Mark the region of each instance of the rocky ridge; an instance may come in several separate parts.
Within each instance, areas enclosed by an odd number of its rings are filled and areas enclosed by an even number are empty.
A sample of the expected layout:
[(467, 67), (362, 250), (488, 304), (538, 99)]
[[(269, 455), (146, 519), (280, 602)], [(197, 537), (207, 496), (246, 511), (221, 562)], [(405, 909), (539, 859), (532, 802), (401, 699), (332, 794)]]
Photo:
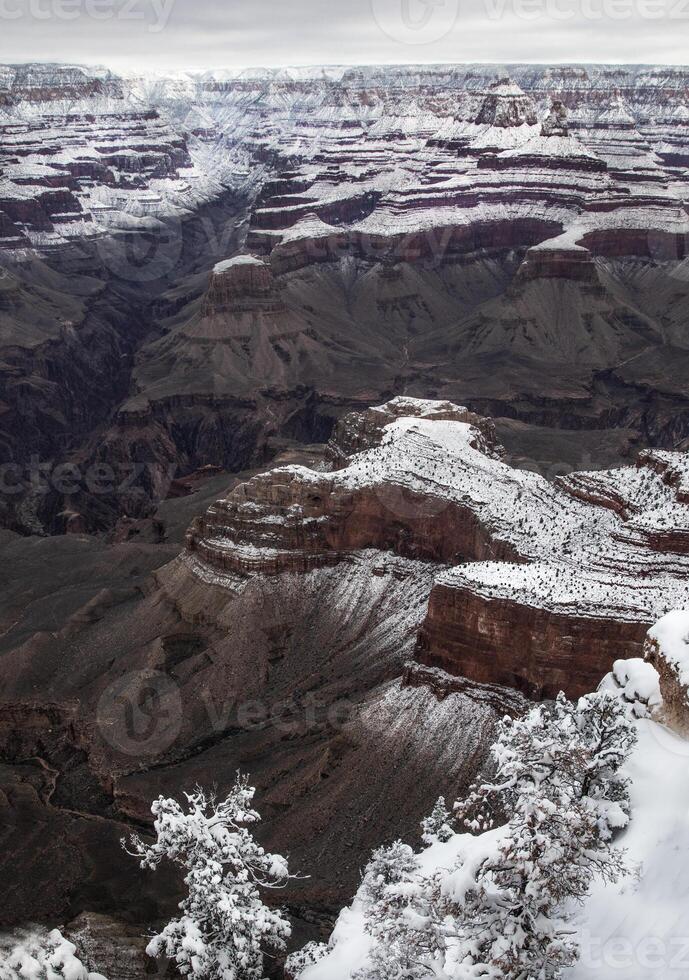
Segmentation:
[[(167, 483), (158, 473), (186, 475), (206, 465), (237, 470), (263, 461), (287, 443), (324, 441), (342, 414), (400, 393), (455, 401), (513, 424), (516, 454), (533, 463), (530, 449), (544, 429), (558, 430), (547, 461), (585, 466), (631, 457), (636, 444), (675, 449), (689, 434), (684, 376), (687, 224), (681, 156), (685, 135), (686, 71), (657, 68), (416, 67), (198, 73), (121, 77), (105, 70), (53, 65), (9, 67), (2, 72), (2, 124), (8, 132), (0, 160), (0, 232), (5, 233), (0, 284), (0, 326), (10, 410), (3, 415), (2, 461), (24, 465), (34, 451), (44, 460), (121, 468), (130, 456), (157, 472), (132, 494), (118, 493), (100, 502), (87, 493), (9, 508), (3, 523), (24, 530), (104, 529), (123, 514), (136, 520), (151, 513)], [(259, 298), (248, 274), (214, 274), (215, 266), (245, 256), (264, 262)], [(70, 393), (52, 414), (48, 403), (58, 374)], [(27, 312), (47, 302), (54, 308), (37, 322)]]
[[(324, 474), (297, 466), (270, 471), (238, 487), (193, 524), (187, 536), (187, 560), (192, 570), (222, 584), (223, 578), (292, 573), (354, 560), (359, 550), (372, 549), (447, 566), (437, 574), (415, 652), (421, 662), (479, 682), (514, 687), (533, 697), (550, 697), (562, 688), (573, 696), (591, 689), (617, 658), (640, 651), (648, 625), (669, 608), (683, 605), (689, 597), (686, 584), (689, 518), (685, 489), (687, 461), (683, 453), (644, 452), (635, 466), (609, 471), (575, 474), (550, 483), (538, 474), (514, 470), (503, 462), (485, 422), (475, 427), (465, 408), (403, 399), (342, 423), (343, 443), (333, 451), (340, 468)], [(377, 413), (387, 424), (377, 427)]]

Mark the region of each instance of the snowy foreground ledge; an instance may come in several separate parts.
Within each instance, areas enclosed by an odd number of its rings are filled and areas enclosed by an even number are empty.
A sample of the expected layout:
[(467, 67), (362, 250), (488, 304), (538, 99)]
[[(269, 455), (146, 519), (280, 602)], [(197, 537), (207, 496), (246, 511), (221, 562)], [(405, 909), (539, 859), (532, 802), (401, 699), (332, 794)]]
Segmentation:
[[(652, 976), (668, 980), (685, 980), (689, 973), (689, 905), (686, 900), (689, 865), (689, 742), (652, 720), (637, 720), (639, 742), (624, 770), (631, 782), (631, 822), (615, 845), (625, 849), (634, 873), (616, 884), (595, 884), (575, 921), (579, 934), (581, 953), (579, 962), (562, 975), (573, 980), (648, 980)], [(351, 905), (340, 913), (332, 938), (332, 948), (324, 958), (301, 973), (300, 980), (350, 980), (369, 963), (370, 939), (364, 929), (363, 900), (358, 894)], [(501, 832), (501, 828), (476, 837), (459, 833), (448, 841), (434, 843), (419, 855), (421, 870), (426, 873), (452, 869), (460, 855), (467, 858), (473, 850), (484, 852)]]

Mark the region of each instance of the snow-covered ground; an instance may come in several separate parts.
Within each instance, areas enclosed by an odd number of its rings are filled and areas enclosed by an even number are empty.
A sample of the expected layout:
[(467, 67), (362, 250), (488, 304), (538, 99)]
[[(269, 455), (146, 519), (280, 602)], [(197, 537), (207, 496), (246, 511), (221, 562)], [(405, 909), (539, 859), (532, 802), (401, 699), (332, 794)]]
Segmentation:
[[(624, 770), (631, 780), (632, 819), (628, 828), (620, 835), (616, 846), (624, 848), (633, 873), (617, 884), (595, 884), (583, 907), (575, 912), (580, 941), (580, 961), (562, 975), (569, 980), (685, 980), (689, 974), (689, 791), (689, 743), (652, 720), (638, 720), (639, 742)], [(357, 970), (365, 966), (371, 941), (364, 930), (364, 908), (360, 894), (341, 912), (332, 936), (332, 949), (323, 960), (303, 971), (300, 980), (351, 980)], [(452, 868), (460, 857), (464, 862), (492, 849), (503, 830), (499, 828), (477, 837), (459, 833), (446, 843), (436, 842), (419, 855), (421, 873)]]
[(101, 974), (90, 972), (79, 959), (75, 945), (68, 940), (56, 929), (47, 932), (39, 927), (19, 930), (15, 933), (4, 936), (0, 935), (0, 980), (104, 980)]
[(636, 874), (616, 885), (596, 884), (580, 915), (581, 958), (578, 964), (565, 974), (568, 980), (645, 980), (685, 980), (689, 975), (689, 759), (689, 742), (653, 721), (645, 719), (638, 722), (639, 742), (626, 768), (631, 781), (632, 821), (620, 838), (619, 846), (627, 849), (629, 863), (636, 867)]

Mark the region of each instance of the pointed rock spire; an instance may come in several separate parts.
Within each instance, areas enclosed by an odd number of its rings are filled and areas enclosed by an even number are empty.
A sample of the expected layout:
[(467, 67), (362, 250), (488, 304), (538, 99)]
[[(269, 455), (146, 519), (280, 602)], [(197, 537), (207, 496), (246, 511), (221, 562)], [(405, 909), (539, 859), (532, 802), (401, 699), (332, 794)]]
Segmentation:
[(541, 128), (541, 136), (547, 137), (556, 136), (569, 137), (569, 131), (567, 122), (568, 110), (561, 100), (553, 98), (550, 110), (543, 122)]
[(537, 122), (537, 114), (534, 104), (521, 88), (508, 77), (504, 77), (496, 80), (490, 87), (486, 94), (475, 123), (505, 128), (516, 127), (526, 124), (534, 126)]

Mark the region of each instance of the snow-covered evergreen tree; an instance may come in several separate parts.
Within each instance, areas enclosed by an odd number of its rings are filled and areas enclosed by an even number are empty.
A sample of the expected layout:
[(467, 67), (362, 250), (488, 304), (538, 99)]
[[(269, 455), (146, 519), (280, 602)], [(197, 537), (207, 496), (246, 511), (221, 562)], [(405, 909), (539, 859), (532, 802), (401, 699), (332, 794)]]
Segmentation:
[(46, 933), (36, 929), (27, 929), (7, 937), (5, 941), (0, 936), (0, 980), (106, 980), (101, 974), (89, 971), (77, 956), (76, 946), (62, 935), (57, 928)]
[(362, 882), (362, 892), (366, 900), (372, 905), (381, 900), (385, 895), (388, 887), (409, 880), (416, 872), (418, 868), (418, 860), (412, 848), (400, 840), (396, 840), (392, 844), (380, 847), (373, 851), (372, 856), (364, 871)]
[(328, 944), (311, 941), (301, 949), (290, 954), (285, 961), (284, 973), (287, 980), (292, 980), (299, 977), (306, 968), (319, 962), (327, 953), (329, 949)]
[(440, 795), (430, 815), (421, 822), (422, 840), (427, 846), (438, 840), (443, 842), (448, 840), (453, 836), (454, 832), (451, 825), (453, 818), (446, 806), (444, 797)]
[(598, 828), (603, 840), (608, 840), (613, 830), (625, 826), (629, 816), (628, 783), (620, 774), (620, 768), (637, 741), (636, 728), (620, 698), (606, 692), (597, 692), (572, 703), (562, 693), (552, 705), (541, 705), (531, 711), (522, 719), (505, 718), (498, 727), (497, 738), (491, 750), (497, 769), (496, 781), (476, 788), (465, 801), (456, 804), (455, 813), (471, 830), (478, 831), (492, 827), (503, 813), (508, 817), (517, 811), (521, 798), (536, 788), (551, 794), (568, 794), (573, 799), (583, 801), (590, 810), (597, 812)]
[[(571, 703), (562, 695), (551, 705), (540, 705), (520, 720), (504, 719), (492, 750), (495, 767), (494, 781), (476, 787), (455, 811), (477, 836), (457, 838), (460, 861), (453, 869), (423, 876), (417, 856), (401, 841), (375, 852), (358, 893), (365, 907), (365, 929), (372, 941), (367, 965), (356, 975), (358, 980), (467, 980), (480, 977), (492, 980), (553, 980), (578, 958), (578, 943), (570, 919), (572, 904), (585, 897), (595, 877), (614, 882), (625, 872), (624, 853), (610, 845), (613, 833), (627, 824), (629, 817), (628, 786), (620, 770), (635, 743), (636, 729), (620, 699), (602, 692)], [(447, 825), (438, 807), (427, 824), (429, 831)], [(434, 845), (441, 843), (438, 833), (429, 833)]]
[(152, 804), (156, 842), (147, 845), (138, 835), (131, 838), (132, 854), (140, 859), (141, 867), (155, 869), (165, 857), (185, 868), (184, 880), (188, 893), (180, 904), (181, 914), (150, 941), (146, 951), (152, 956), (165, 955), (175, 961), (181, 973), (202, 980), (262, 980), (264, 951), (283, 951), (291, 927), (281, 911), (268, 908), (261, 899), (260, 890), (281, 887), (289, 880), (287, 861), (281, 855), (266, 853), (246, 827), (261, 818), (251, 806), (255, 790), (239, 775), (226, 800), (220, 801), (198, 789), (194, 794), (185, 794), (188, 805), (186, 813), (174, 799), (159, 798)]
[(636, 730), (622, 703), (612, 695), (601, 693), (583, 698), (574, 705), (561, 694), (553, 706), (535, 708), (523, 720), (504, 720), (492, 751), (497, 769), (495, 782), (479, 787), (458, 809), (473, 827), (485, 825), (492, 810), (511, 813), (506, 833), (500, 841), (495, 854), (487, 858), (477, 870), (474, 885), (464, 892), (453, 959), (462, 966), (477, 969), (497, 978), (535, 977), (544, 980), (560, 976), (561, 970), (578, 959), (578, 946), (567, 916), (567, 904), (585, 897), (595, 876), (614, 882), (625, 872), (623, 852), (609, 846), (613, 831), (626, 825), (629, 818), (628, 787), (619, 770), (636, 741)]
[(375, 850), (364, 874), (361, 894), (367, 905), (366, 930), (373, 940), (370, 965), (357, 975), (357, 980), (403, 980), (420, 976), (418, 970), (432, 959), (439, 949), (428, 903), (429, 883), (420, 875), (418, 860), (410, 846), (396, 840), (392, 845)]

